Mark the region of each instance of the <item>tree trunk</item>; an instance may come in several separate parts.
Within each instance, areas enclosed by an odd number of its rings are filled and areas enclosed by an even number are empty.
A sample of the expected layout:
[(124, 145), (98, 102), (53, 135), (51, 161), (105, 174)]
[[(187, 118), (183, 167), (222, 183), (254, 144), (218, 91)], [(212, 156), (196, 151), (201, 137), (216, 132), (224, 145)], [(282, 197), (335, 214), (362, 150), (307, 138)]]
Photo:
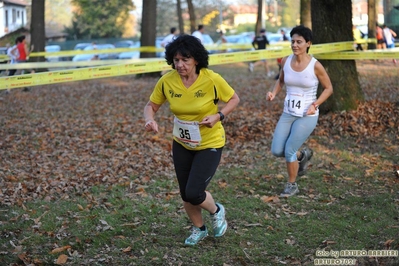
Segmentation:
[[(143, 0), (142, 10), (141, 37), (141, 46), (155, 46), (156, 32), (156, 0)], [(141, 52), (140, 54), (140, 58), (148, 58), (155, 57), (155, 52)]]
[[(156, 9), (157, 0), (143, 0), (142, 9), (141, 40), (141, 46), (155, 46), (156, 34), (156, 13), (157, 7)], [(151, 58), (156, 57), (156, 52), (140, 52), (140, 58)], [(159, 76), (159, 72), (155, 72), (151, 73), (146, 73), (139, 76)]]
[[(311, 0), (311, 12), (313, 31), (313, 43), (316, 44), (349, 41), (353, 41), (352, 24), (352, 5), (351, 0)], [(329, 111), (336, 111), (356, 109), (358, 105), (358, 101), (364, 101), (364, 96), (359, 83), (355, 60), (320, 60), (330, 77), (334, 90), (333, 94), (320, 108), (321, 112), (325, 113)], [(319, 86), (318, 94), (323, 89)]]
[(190, 24), (190, 33), (193, 33), (196, 29), (196, 19), (195, 15), (194, 6), (192, 2), (192, 0), (187, 0), (188, 9)]
[[(31, 33), (30, 44), (34, 46), (34, 52), (45, 51), (45, 42), (46, 38), (45, 33), (45, 22), (44, 18), (45, 10), (45, 0), (36, 0), (32, 1), (31, 24), (30, 35)], [(31, 62), (44, 62), (46, 58), (42, 57), (32, 57), (28, 59)], [(36, 71), (44, 71), (40, 69)]]
[(258, 3), (257, 18), (255, 31), (255, 35), (258, 35), (262, 27), (263, 11), (263, 0), (258, 0)]
[(311, 0), (301, 0), (300, 3), (300, 23), (305, 26), (311, 29), (312, 28), (311, 17)]
[[(377, 24), (376, 15), (376, 9), (377, 11), (376, 4), (376, 0), (368, 0), (368, 38), (376, 38), (376, 22)], [(376, 44), (374, 43), (368, 43), (368, 49), (376, 49)]]
[(181, 5), (181, 0), (177, 0), (177, 12), (178, 20), (179, 30), (180, 34), (184, 34), (184, 24), (182, 12)]
[(393, 4), (391, 0), (383, 0), (383, 8), (384, 20), (385, 24), (389, 25), (391, 21), (390, 22), (390, 18), (389, 14), (392, 8), (393, 8)]

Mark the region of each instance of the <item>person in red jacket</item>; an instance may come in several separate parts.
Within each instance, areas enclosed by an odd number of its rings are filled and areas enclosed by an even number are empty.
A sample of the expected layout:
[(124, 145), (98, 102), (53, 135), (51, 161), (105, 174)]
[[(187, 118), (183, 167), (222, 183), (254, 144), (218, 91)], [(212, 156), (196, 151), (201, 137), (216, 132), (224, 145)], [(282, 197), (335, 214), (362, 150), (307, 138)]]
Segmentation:
[[(24, 35), (22, 35), (17, 38), (16, 44), (12, 49), (10, 52), (12, 54), (18, 55), (16, 62), (17, 63), (22, 63), (27, 62), (28, 56), (29, 58), (30, 53), (33, 49), (33, 44), (29, 50), (27, 43), (26, 42), (26, 36)], [(29, 88), (25, 87), (24, 90), (25, 91), (29, 91)], [(24, 74), (25, 71), (23, 70), (22, 69), (21, 74)], [(33, 69), (29, 72), (34, 73)], [(15, 74), (15, 72), (11, 73), (14, 74)]]
[(383, 29), (377, 24), (379, 23), (376, 23), (376, 34), (377, 44), (376, 48), (379, 49), (386, 49), (386, 46), (383, 33)]

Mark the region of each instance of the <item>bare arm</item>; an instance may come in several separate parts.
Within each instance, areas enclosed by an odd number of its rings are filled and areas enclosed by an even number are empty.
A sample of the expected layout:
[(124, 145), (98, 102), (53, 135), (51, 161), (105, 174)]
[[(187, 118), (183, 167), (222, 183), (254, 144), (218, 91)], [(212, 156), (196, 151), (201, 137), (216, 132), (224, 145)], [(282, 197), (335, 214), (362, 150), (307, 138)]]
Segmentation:
[(267, 94), (266, 98), (269, 102), (270, 101), (274, 100), (275, 96), (281, 91), (284, 85), (284, 67), (287, 57), (285, 57), (284, 59), (283, 57), (281, 64), (281, 68), (279, 76), (279, 78), (276, 82), (275, 84), (272, 92), (269, 91)]
[(316, 110), (316, 108), (329, 98), (332, 95), (333, 91), (333, 87), (330, 79), (325, 69), (319, 61), (317, 61), (315, 65), (315, 73), (319, 81), (323, 88), (323, 91), (319, 97), (312, 105), (308, 110), (307, 114), (314, 114)]
[(152, 131), (156, 133), (158, 133), (158, 124), (155, 122), (154, 117), (155, 114), (159, 109), (161, 105), (156, 104), (150, 101), (149, 100), (144, 108), (144, 118), (146, 123), (145, 124), (145, 130), (148, 131)]
[(30, 55), (30, 51), (26, 43), (24, 46), (26, 56), (28, 57)]

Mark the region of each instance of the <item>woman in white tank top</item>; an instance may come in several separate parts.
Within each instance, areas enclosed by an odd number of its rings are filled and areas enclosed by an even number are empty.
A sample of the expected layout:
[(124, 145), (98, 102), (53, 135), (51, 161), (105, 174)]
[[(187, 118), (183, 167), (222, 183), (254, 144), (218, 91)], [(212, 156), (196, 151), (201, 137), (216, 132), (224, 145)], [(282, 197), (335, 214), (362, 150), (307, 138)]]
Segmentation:
[[(290, 33), (292, 54), (282, 59), (282, 66), (279, 77), (272, 91), (267, 93), (267, 100), (272, 101), (285, 85), (286, 89), (286, 95), (284, 103), (284, 110), (278, 122), (274, 133), (271, 150), (273, 155), (277, 157), (285, 157), (288, 175), (288, 181), (285, 185), (284, 189), (280, 196), (287, 197), (292, 196), (299, 192), (298, 186), (296, 182), (297, 176), (305, 175), (308, 162), (313, 155), (313, 151), (306, 147), (301, 150), (299, 150), (313, 131), (317, 123), (319, 112), (318, 108), (333, 92), (333, 88), (329, 77), (322, 64), (309, 54), (308, 52), (312, 42), (312, 33), (310, 29), (303, 26), (296, 26)], [(319, 83), (323, 86), (323, 91), (317, 99), (317, 90)]]

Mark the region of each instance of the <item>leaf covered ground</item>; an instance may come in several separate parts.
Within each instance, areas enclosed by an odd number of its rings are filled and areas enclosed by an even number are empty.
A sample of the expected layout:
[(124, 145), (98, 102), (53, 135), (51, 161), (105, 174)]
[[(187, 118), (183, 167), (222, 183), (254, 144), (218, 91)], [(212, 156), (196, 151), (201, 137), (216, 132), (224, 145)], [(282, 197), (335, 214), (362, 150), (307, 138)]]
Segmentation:
[[(28, 203), (38, 201), (53, 203), (70, 200), (76, 197), (83, 197), (90, 202), (87, 206), (78, 205), (80, 210), (85, 210), (94, 205), (106, 208), (112, 206), (104, 196), (93, 196), (93, 187), (101, 186), (110, 189), (119, 186), (127, 188), (128, 192), (125, 196), (135, 198), (147, 195), (155, 179), (167, 180), (175, 186), (173, 166), (171, 160), (171, 130), (172, 116), (166, 105), (161, 108), (156, 117), (160, 127), (160, 133), (155, 135), (144, 132), (142, 112), (157, 78), (124, 77), (32, 87), (28, 93), (16, 88), (10, 94), (0, 93), (0, 209), (16, 207), (25, 209)], [(399, 183), (397, 172), (399, 167), (399, 67), (394, 67), (389, 60), (376, 62), (372, 61), (357, 61), (360, 83), (365, 95), (366, 101), (360, 104), (357, 110), (321, 115), (316, 129), (308, 143), (320, 157), (310, 166), (312, 170), (322, 172), (323, 182), (332, 183), (335, 175), (329, 173), (339, 169), (342, 182), (356, 178), (351, 173), (350, 163), (363, 173), (359, 179), (374, 177), (385, 185), (372, 188), (383, 193), (390, 190), (397, 202), (398, 194), (394, 193)], [(265, 95), (275, 81), (266, 77), (260, 68), (249, 74), (246, 63), (210, 67), (219, 73), (235, 88), (241, 99), (240, 105), (224, 122), (228, 140), (223, 156), (220, 168), (223, 173), (233, 169), (243, 169), (242, 178), (263, 188), (262, 182), (273, 179), (285, 180), (285, 165), (270, 155), (270, 142), (275, 125), (282, 110), (283, 94), (279, 95), (278, 100), (272, 103), (265, 102)], [(280, 202), (275, 196), (278, 192), (273, 185), (258, 197), (265, 203), (272, 203), (270, 213), (305, 216), (309, 212), (304, 210), (292, 211), (288, 205)], [(178, 198), (178, 188), (167, 185), (158, 188), (155, 197)], [(27, 218), (22, 215), (11, 218), (1, 217), (4, 210), (0, 210), (0, 219), (4, 224)], [(309, 199), (318, 199), (319, 195), (311, 188), (303, 191)], [(237, 198), (246, 196), (245, 186), (233, 192)], [(352, 158), (345, 151), (345, 145), (355, 154), (360, 154), (359, 158)], [(223, 189), (230, 180), (219, 179), (216, 184)], [(101, 220), (99, 231), (109, 229), (108, 222)], [(260, 176), (253, 177), (253, 170), (262, 165)], [(367, 191), (355, 188), (354, 192), (361, 198)], [(37, 226), (46, 214), (32, 219)], [(327, 159), (334, 154), (341, 159), (333, 162)], [(293, 239), (286, 239), (286, 244), (295, 246)], [(258, 227), (259, 223), (248, 223), (248, 227)], [(34, 263), (31, 258), (20, 258), (20, 260)], [(396, 225), (394, 238), (398, 241)], [(136, 218), (132, 218), (131, 225), (135, 224)], [(334, 203), (334, 197), (326, 200)], [(66, 250), (68, 246), (57, 247)], [(238, 265), (252, 265), (242, 262)]]
[[(146, 134), (143, 129), (142, 111), (157, 78), (145, 78), (139, 79), (130, 76), (111, 79), (104, 79), (33, 87), (30, 92), (24, 92), (18, 89), (14, 90), (8, 95), (2, 94), (0, 104), (1, 121), (0, 134), (0, 181), (2, 204), (13, 205), (36, 199), (54, 200), (60, 197), (69, 197), (76, 193), (84, 193), (90, 186), (98, 184), (113, 185), (126, 182), (133, 176), (143, 180), (160, 175), (173, 176), (173, 169), (169, 159), (171, 144), (171, 114), (165, 105), (156, 117), (161, 127), (159, 135)], [(360, 149), (372, 150), (375, 142), (380, 142), (394, 152), (398, 152), (399, 102), (399, 92), (398, 69), (386, 62), (377, 64), (371, 61), (357, 63), (360, 76), (360, 82), (368, 101), (360, 104), (357, 110), (321, 116), (314, 135), (326, 136), (335, 141), (349, 137), (358, 142)], [(273, 84), (273, 79), (266, 79), (260, 69), (249, 75), (245, 64), (212, 67), (218, 72), (236, 89), (241, 99), (238, 109), (226, 119), (225, 125), (228, 136), (227, 152), (229, 156), (224, 156), (224, 164), (241, 165), (251, 165), (255, 159), (250, 154), (254, 152), (268, 153), (272, 133), (281, 110), (282, 93), (279, 101), (271, 103), (265, 102), (265, 93)], [(399, 162), (392, 162), (391, 170)]]

